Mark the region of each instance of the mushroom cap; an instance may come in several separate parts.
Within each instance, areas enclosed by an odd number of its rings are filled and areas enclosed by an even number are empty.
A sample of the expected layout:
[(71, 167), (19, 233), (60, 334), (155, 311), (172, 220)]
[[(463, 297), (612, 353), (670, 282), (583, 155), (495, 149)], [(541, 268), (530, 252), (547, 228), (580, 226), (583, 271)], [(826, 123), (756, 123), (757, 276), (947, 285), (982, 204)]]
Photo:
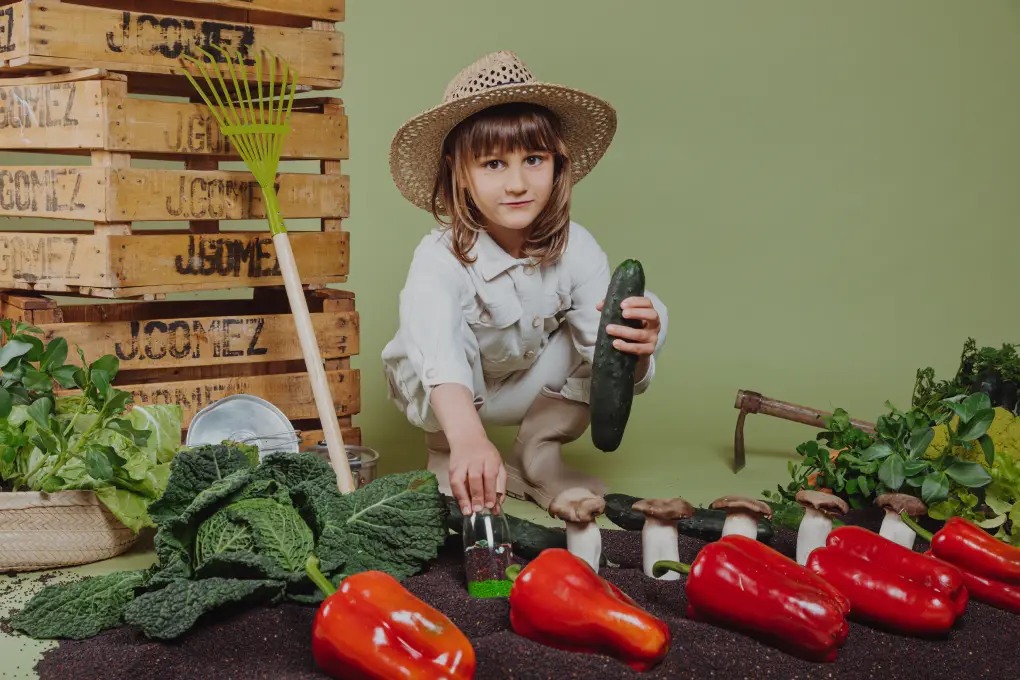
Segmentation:
[(796, 494), (795, 500), (805, 508), (809, 507), (829, 515), (844, 514), (849, 511), (849, 505), (842, 499), (834, 495), (825, 492), (803, 489)]
[(574, 487), (563, 491), (555, 497), (548, 507), (548, 511), (551, 516), (566, 522), (581, 523), (594, 521), (605, 509), (605, 499), (601, 496), (596, 495), (588, 489), (581, 487)]
[(694, 515), (695, 509), (689, 502), (681, 498), (673, 498), (669, 499), (643, 499), (636, 502), (631, 506), (633, 510), (644, 514), (649, 517), (661, 520), (675, 520), (689, 518)]
[(898, 514), (904, 512), (911, 517), (919, 517), (926, 513), (927, 509), (926, 505), (921, 499), (907, 494), (897, 493), (886, 493), (878, 496), (875, 501), (875, 504), (884, 509), (891, 510)]
[(729, 495), (716, 499), (709, 508), (725, 510), (728, 514), (732, 512), (741, 512), (760, 515), (766, 517), (771, 518), (772, 514), (772, 510), (770, 506), (763, 501), (746, 497)]

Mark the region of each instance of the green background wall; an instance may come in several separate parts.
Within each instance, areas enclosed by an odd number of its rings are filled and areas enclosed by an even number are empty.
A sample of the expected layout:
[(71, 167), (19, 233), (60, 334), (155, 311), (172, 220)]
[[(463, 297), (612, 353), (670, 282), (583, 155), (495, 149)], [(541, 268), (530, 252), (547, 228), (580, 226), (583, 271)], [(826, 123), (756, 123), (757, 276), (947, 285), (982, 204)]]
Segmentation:
[[(873, 420), (887, 399), (906, 407), (919, 365), (951, 373), (968, 334), (985, 345), (1020, 340), (1020, 322), (1007, 298), (1020, 284), (1017, 267), (1020, 163), (1020, 3), (1013, 0), (866, 0), (840, 3), (797, 0), (702, 2), (683, 0), (518, 0), (512, 4), (487, 0), (347, 0), (346, 81), (341, 91), (350, 121), (350, 144), (352, 276), (362, 323), (363, 412), (358, 418), (367, 445), (381, 451), (384, 473), (425, 464), (422, 437), (387, 400), (378, 354), (396, 329), (397, 298), (414, 245), (432, 225), (431, 218), (404, 201), (389, 178), (387, 155), (391, 134), (408, 117), (438, 102), (446, 83), (458, 70), (490, 50), (515, 49), (538, 78), (593, 91), (619, 108), (619, 132), (606, 158), (575, 191), (574, 218), (596, 234), (613, 263), (634, 256), (645, 264), (649, 285), (670, 306), (670, 335), (653, 388), (637, 400), (624, 445), (612, 455), (596, 451), (586, 437), (567, 448), (571, 462), (603, 476), (614, 490), (644, 495), (681, 494), (700, 504), (726, 492), (757, 493), (787, 479), (786, 462), (815, 429), (760, 416), (748, 418), (748, 468), (735, 476), (731, 470), (735, 393), (741, 388), (828, 410), (842, 405), (856, 417)], [(514, 431), (493, 429), (496, 444), (508, 447)]]

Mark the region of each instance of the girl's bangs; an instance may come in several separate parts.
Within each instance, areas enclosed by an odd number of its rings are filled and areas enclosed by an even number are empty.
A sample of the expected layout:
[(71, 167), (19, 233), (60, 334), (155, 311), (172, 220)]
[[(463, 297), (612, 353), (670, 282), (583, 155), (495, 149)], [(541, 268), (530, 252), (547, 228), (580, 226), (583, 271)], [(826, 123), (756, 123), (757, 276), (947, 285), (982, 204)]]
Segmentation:
[(476, 158), (499, 153), (538, 151), (556, 153), (558, 133), (553, 116), (550, 112), (532, 105), (512, 105), (496, 106), (484, 115), (470, 121), (469, 127), (460, 138), (465, 148), (470, 150)]

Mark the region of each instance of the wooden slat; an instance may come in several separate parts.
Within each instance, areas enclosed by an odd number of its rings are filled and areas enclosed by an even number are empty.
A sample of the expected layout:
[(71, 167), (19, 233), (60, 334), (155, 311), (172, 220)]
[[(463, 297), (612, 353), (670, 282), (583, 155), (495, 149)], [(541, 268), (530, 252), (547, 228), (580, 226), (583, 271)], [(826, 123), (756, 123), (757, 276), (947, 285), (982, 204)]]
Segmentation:
[[(240, 314), (228, 316), (209, 316), (201, 314), (201, 303), (195, 303), (195, 315), (160, 319), (100, 323), (90, 322), (47, 324), (40, 326), (48, 340), (57, 336), (65, 338), (70, 346), (79, 345), (87, 356), (97, 357), (109, 353), (119, 358), (121, 370), (173, 368), (212, 364), (224, 365), (245, 363), (301, 360), (303, 356), (294, 328), (293, 316), (285, 314)], [(359, 353), (358, 319), (355, 313), (312, 313), (311, 318), (323, 359), (333, 359)]]
[[(23, 0), (0, 10), (0, 23), (7, 27), (0, 35), (0, 53), (14, 68), (70, 67), (105, 68), (143, 73), (176, 74), (181, 67), (181, 55), (201, 57), (195, 47), (214, 43), (231, 46), (244, 54), (247, 78), (255, 78), (254, 59), (265, 49), (286, 61), (297, 71), (301, 83), (316, 87), (335, 88), (342, 86), (344, 41), (342, 33), (182, 17), (91, 7), (47, 0)], [(196, 76), (200, 71), (189, 65)]]
[(183, 0), (189, 2), (210, 3), (232, 7), (268, 12), (302, 16), (320, 19), (327, 19), (335, 22), (345, 20), (345, 0), (190, 0)]
[(148, 0), (72, 0), (77, 4), (125, 10), (138, 11), (146, 9), (146, 4), (158, 6), (164, 13), (178, 15), (199, 15), (211, 18), (225, 18), (239, 16), (254, 15), (260, 17), (266, 17), (264, 21), (250, 19), (252, 23), (271, 23), (286, 22), (288, 18), (325, 19), (335, 22), (345, 20), (345, 0), (159, 0), (158, 4)]
[[(0, 86), (0, 147), (5, 150), (106, 149), (108, 132), (106, 105), (104, 101), (104, 81), (86, 77), (79, 81), (66, 78), (31, 78), (36, 82), (16, 83), (17, 79), (5, 79)], [(123, 82), (110, 80), (123, 86)]]
[[(37, 217), (104, 222), (262, 219), (266, 217), (262, 193), (252, 174), (247, 172), (56, 166), (0, 166), (0, 217)], [(302, 173), (278, 174), (278, 190), (281, 212), (285, 218), (345, 217), (349, 214), (348, 177)]]
[[(302, 448), (316, 445), (324, 440), (324, 432), (320, 429), (307, 430), (299, 427), (299, 423), (295, 423), (295, 429), (300, 430), (302, 439), (301, 446)], [(351, 428), (341, 427), (341, 431), (345, 445), (362, 446), (362, 432), (360, 427), (353, 427)], [(319, 427), (319, 423), (315, 421), (315, 427)]]
[[(205, 103), (186, 103), (135, 98), (128, 95), (126, 79), (93, 68), (77, 79), (70, 74), (28, 79), (5, 79), (0, 82), (0, 148), (5, 150), (50, 152), (92, 150), (118, 151), (141, 157), (214, 157), (219, 160), (237, 160), (241, 158), (221, 134), (218, 125)], [(348, 121), (342, 110), (332, 106), (329, 100), (319, 100), (318, 106), (305, 106), (290, 115), (291, 131), (282, 138), (281, 159), (343, 159), (348, 157)]]
[[(65, 288), (130, 289), (136, 294), (200, 289), (282, 285), (283, 281), (271, 236), (266, 232), (233, 232), (213, 235), (171, 234), (94, 235), (0, 231), (0, 287), (12, 289), (35, 289), (62, 292)], [(349, 263), (349, 236), (347, 232), (290, 232), (290, 239), (304, 283), (340, 280), (347, 275)]]
[[(248, 394), (266, 399), (281, 409), (290, 420), (317, 418), (318, 414), (307, 374), (279, 374), (275, 375), (248, 376), (203, 380), (187, 380), (164, 383), (149, 383), (138, 385), (118, 385), (118, 387), (131, 393), (134, 405), (157, 404), (180, 404), (183, 412), (183, 427), (187, 428), (197, 412), (209, 404), (232, 394)], [(357, 370), (327, 372), (327, 378), (338, 414), (355, 414), (361, 411), (360, 376)]]
[[(129, 98), (123, 101), (124, 123), (111, 128), (110, 148), (138, 153), (211, 155), (226, 159), (238, 159), (239, 155), (220, 134), (218, 126), (205, 104), (182, 104)], [(347, 116), (316, 113), (293, 112), (290, 117), (291, 132), (282, 138), (281, 159), (304, 159), (349, 158)]]

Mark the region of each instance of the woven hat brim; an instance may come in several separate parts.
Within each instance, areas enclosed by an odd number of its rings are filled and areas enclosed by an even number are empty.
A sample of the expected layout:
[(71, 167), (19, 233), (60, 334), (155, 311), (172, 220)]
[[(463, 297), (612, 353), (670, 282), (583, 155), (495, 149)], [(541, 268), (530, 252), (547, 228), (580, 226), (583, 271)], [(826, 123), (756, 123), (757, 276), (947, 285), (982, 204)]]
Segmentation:
[(531, 103), (547, 107), (560, 118), (565, 142), (571, 155), (572, 183), (576, 184), (588, 174), (605, 154), (616, 132), (617, 118), (615, 109), (605, 100), (573, 88), (541, 82), (496, 87), (474, 95), (436, 106), (407, 121), (394, 135), (390, 150), (390, 171), (396, 186), (404, 197), (415, 206), (430, 211), (436, 175), (445, 138), (454, 127), (472, 114), (494, 105), (506, 103)]

